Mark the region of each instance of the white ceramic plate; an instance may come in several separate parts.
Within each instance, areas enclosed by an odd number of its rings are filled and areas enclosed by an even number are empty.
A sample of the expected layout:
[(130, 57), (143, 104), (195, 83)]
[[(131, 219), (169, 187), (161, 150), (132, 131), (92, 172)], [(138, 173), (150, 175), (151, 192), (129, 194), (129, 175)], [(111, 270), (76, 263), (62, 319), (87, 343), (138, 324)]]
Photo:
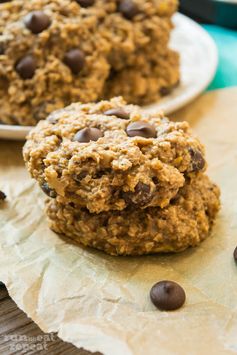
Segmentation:
[[(215, 74), (218, 62), (218, 58), (217, 49), (214, 42), (206, 31), (194, 21), (181, 14), (176, 14), (174, 17), (175, 28), (172, 35), (171, 42), (171, 47), (180, 53), (181, 57), (181, 83), (179, 87), (175, 89), (172, 93), (158, 102), (144, 107), (145, 111), (151, 112), (161, 109), (167, 114), (171, 113), (187, 104), (205, 90), (205, 89), (212, 80)], [(5, 125), (0, 125), (0, 138), (20, 140), (23, 140), (32, 127), (25, 127)]]

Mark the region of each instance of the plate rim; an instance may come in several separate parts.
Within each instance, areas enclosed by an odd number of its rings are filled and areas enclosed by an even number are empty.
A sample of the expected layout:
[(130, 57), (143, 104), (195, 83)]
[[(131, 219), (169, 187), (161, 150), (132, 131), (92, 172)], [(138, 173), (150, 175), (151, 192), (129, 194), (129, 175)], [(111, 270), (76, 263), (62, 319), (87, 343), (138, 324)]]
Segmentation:
[[(152, 103), (148, 105), (143, 106), (142, 109), (146, 112), (151, 113), (158, 110), (163, 111), (167, 115), (171, 114), (185, 106), (192, 101), (197, 97), (206, 89), (213, 79), (216, 73), (219, 61), (218, 50), (214, 40), (206, 30), (199, 24), (190, 18), (178, 12), (173, 17), (173, 22), (186, 22), (190, 26), (191, 26), (201, 33), (202, 33), (202, 38), (204, 38), (210, 49), (209, 52), (210, 56), (208, 57), (208, 61), (210, 61), (210, 71), (207, 76), (205, 81), (201, 81), (192, 87), (187, 91), (182, 93), (178, 96), (170, 99), (169, 104), (164, 104), (157, 102)], [(17, 140), (25, 140), (27, 135), (34, 126), (27, 126), (0, 124), (0, 139)], [(166, 98), (170, 97), (168, 95)]]
[[(196, 85), (191, 88), (190, 87), (188, 92), (184, 92), (180, 95), (171, 99), (167, 105), (160, 103), (154, 103), (144, 106), (143, 109), (148, 112), (151, 112), (155, 110), (161, 110), (167, 115), (171, 114), (186, 106), (189, 103), (199, 96), (207, 88), (214, 78), (218, 68), (219, 60), (218, 49), (216, 44), (214, 40), (206, 30), (198, 23), (187, 16), (180, 13), (176, 13), (173, 18), (173, 21), (186, 22), (202, 34), (202, 38), (205, 38), (206, 43), (207, 42), (210, 49), (209, 51), (210, 57), (208, 57), (208, 61), (211, 63), (209, 67), (210, 67), (210, 71), (209, 71), (205, 81), (201, 81)], [(184, 97), (181, 101), (179, 98), (183, 96)]]

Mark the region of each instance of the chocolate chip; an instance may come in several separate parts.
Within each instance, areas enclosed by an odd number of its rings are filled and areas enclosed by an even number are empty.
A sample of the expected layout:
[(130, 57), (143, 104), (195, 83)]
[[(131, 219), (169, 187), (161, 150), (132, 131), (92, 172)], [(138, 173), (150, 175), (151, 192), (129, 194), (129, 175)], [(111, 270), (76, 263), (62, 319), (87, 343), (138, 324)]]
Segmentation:
[(171, 88), (169, 87), (161, 87), (160, 91), (160, 95), (162, 96), (166, 96), (170, 94), (171, 92)]
[(86, 8), (91, 6), (94, 5), (95, 1), (96, 0), (76, 0), (77, 3), (82, 7)]
[(121, 0), (119, 3), (118, 7), (118, 11), (122, 13), (122, 14), (125, 18), (130, 20), (134, 18), (139, 12), (139, 9), (135, 2), (131, 0)]
[(73, 139), (73, 141), (76, 141), (82, 143), (87, 143), (91, 141), (96, 141), (101, 137), (103, 136), (102, 132), (99, 129), (95, 128), (84, 128), (76, 133)]
[(237, 247), (236, 247), (233, 254), (236, 264), (237, 262)]
[(192, 148), (190, 148), (189, 151), (191, 158), (191, 171), (193, 172), (202, 171), (205, 166), (205, 160), (202, 154), (199, 150), (196, 150)]
[(28, 55), (26, 56), (17, 62), (16, 66), (16, 70), (21, 77), (22, 79), (27, 80), (25, 79), (30, 79), (34, 76), (36, 69), (36, 60), (32, 55)]
[(33, 11), (26, 16), (24, 20), (25, 26), (34, 34), (39, 34), (50, 26), (51, 22), (50, 18), (42, 11)]
[(105, 115), (110, 116), (115, 116), (119, 118), (124, 119), (126, 120), (130, 118), (130, 117), (129, 113), (125, 111), (121, 108), (115, 108), (108, 110), (104, 112)]
[(13, 0), (0, 0), (0, 4), (1, 3), (11, 2)]
[(123, 197), (128, 204), (134, 204), (140, 207), (143, 207), (147, 205), (152, 200), (153, 196), (153, 195), (150, 190), (150, 186), (139, 181), (135, 188), (134, 192), (125, 192), (123, 193)]
[(5, 51), (4, 45), (1, 43), (0, 44), (0, 55), (3, 55)]
[(75, 174), (73, 175), (73, 179), (77, 182), (81, 182), (81, 180), (83, 180), (88, 174), (88, 172), (87, 171), (83, 171), (81, 172), (79, 173), (81, 174)]
[(45, 181), (41, 186), (42, 191), (48, 196), (52, 198), (56, 198), (57, 194), (55, 190), (50, 188), (48, 184)]
[(128, 126), (126, 131), (128, 136), (131, 137), (140, 136), (146, 138), (154, 138), (158, 135), (157, 134), (155, 127), (147, 122), (142, 121), (138, 121), (130, 124)]
[(152, 302), (157, 308), (161, 310), (168, 311), (179, 309), (185, 303), (186, 297), (185, 293), (182, 287), (176, 283), (172, 281), (163, 281), (156, 283), (152, 288), (150, 292), (150, 297)]
[(83, 68), (85, 63), (85, 56), (83, 52), (79, 49), (72, 49), (65, 54), (64, 58), (64, 62), (71, 70), (74, 74), (78, 74)]
[(159, 184), (159, 180), (156, 176), (152, 178), (152, 182), (153, 181), (155, 185)]
[(0, 191), (0, 202), (1, 202), (5, 200), (7, 196), (6, 195), (3, 191)]

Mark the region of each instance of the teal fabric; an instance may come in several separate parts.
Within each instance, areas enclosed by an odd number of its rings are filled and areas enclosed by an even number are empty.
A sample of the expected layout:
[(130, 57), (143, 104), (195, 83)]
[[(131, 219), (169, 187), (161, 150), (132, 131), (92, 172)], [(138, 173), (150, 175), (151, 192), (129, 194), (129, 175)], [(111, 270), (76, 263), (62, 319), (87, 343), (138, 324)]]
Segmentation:
[(219, 54), (219, 63), (217, 72), (215, 77), (213, 81), (207, 90), (213, 90), (233, 86), (237, 86), (237, 31), (231, 30), (217, 26), (213, 25), (204, 25), (204, 27), (215, 41), (217, 45)]

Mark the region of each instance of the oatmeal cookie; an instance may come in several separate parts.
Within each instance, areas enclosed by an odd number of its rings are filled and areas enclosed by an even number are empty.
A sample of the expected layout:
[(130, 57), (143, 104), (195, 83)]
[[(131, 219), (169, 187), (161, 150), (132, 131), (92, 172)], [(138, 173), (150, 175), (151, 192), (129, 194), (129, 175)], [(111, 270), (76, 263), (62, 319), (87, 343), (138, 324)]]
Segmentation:
[(96, 100), (102, 91), (105, 80), (109, 74), (110, 67), (106, 58), (110, 46), (97, 31), (98, 24), (106, 13), (106, 6), (96, 10), (81, 8), (76, 1), (63, 0), (34, 0), (29, 1), (15, 0), (9, 3), (0, 5), (0, 12), (4, 7), (8, 7), (9, 16), (14, 18), (7, 23), (0, 37), (0, 90), (1, 120), (5, 123), (11, 124), (34, 125), (41, 119), (45, 119), (50, 112), (78, 100), (87, 102)]
[(162, 54), (153, 61), (147, 61), (145, 57), (141, 56), (137, 58), (136, 64), (119, 71), (115, 71), (111, 73), (104, 87), (103, 98), (110, 98), (116, 96), (121, 95), (125, 98), (127, 102), (132, 102), (136, 104), (148, 104), (156, 101), (160, 98), (169, 94), (179, 83), (179, 72), (173, 69), (179, 67), (179, 57), (177, 53), (171, 50), (166, 50), (164, 54)]
[(90, 213), (99, 213), (112, 210), (123, 210), (128, 207), (144, 209), (148, 207), (166, 207), (184, 185), (186, 179), (194, 179), (201, 172), (205, 171), (206, 165), (203, 146), (192, 133), (187, 122), (171, 122), (160, 113), (149, 115), (141, 111), (139, 107), (131, 105), (126, 105), (122, 98), (115, 98), (109, 101), (104, 101), (94, 104), (85, 104), (75, 103), (66, 108), (52, 113), (47, 120), (39, 122), (36, 128), (31, 131), (24, 149), (24, 158), (29, 171), (38, 182), (45, 193), (56, 200), (60, 204), (74, 203), (75, 208), (87, 208)]
[[(18, 0), (0, 2), (0, 88), (1, 122), (9, 124), (34, 125), (41, 119), (45, 119), (50, 112), (77, 101), (86, 102), (97, 101), (105, 97), (123, 94), (128, 101), (140, 103), (149, 102), (160, 98), (163, 87), (170, 89), (179, 79), (179, 65), (176, 54), (176, 60), (170, 60), (171, 54), (168, 44), (172, 27), (171, 17), (177, 8), (177, 0), (34, 0), (28, 1)], [(144, 61), (145, 66), (141, 75), (136, 76), (134, 71), (143, 66)], [(134, 89), (134, 80), (143, 90), (142, 94)], [(144, 91), (144, 87), (151, 87), (151, 89)]]
[(216, 185), (211, 182), (207, 176), (201, 174), (195, 179), (191, 180), (187, 180), (185, 186), (181, 188), (175, 198), (164, 208), (152, 207), (141, 210), (130, 206), (122, 211), (115, 211), (103, 212), (99, 214), (91, 214), (85, 209), (76, 209), (69, 205), (64, 205), (59, 203), (55, 200), (48, 200), (46, 212), (49, 218), (50, 227), (56, 232), (62, 234), (76, 242), (86, 246), (90, 246), (112, 255), (138, 255), (165, 252), (180, 252), (187, 248), (196, 246), (208, 236), (220, 206), (219, 197), (219, 190)]

